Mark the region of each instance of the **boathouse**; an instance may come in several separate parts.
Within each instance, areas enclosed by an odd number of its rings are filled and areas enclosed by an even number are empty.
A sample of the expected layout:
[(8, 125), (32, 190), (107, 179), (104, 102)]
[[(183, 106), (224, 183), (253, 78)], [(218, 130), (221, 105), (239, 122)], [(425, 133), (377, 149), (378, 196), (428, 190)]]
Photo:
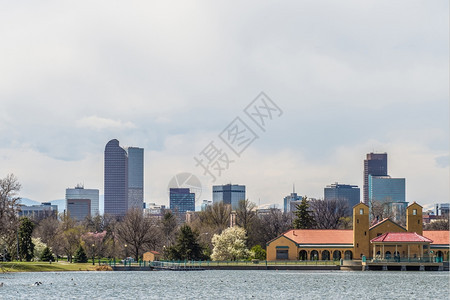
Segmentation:
[(406, 208), (406, 228), (387, 218), (370, 227), (369, 222), (369, 207), (362, 202), (353, 207), (353, 230), (334, 230), (306, 229), (290, 230), (267, 243), (267, 260), (271, 261), (280, 260), (348, 260), (364, 258), (368, 259), (399, 260), (409, 260), (438, 261), (449, 260), (450, 240), (450, 231), (423, 231), (422, 207), (414, 202)]

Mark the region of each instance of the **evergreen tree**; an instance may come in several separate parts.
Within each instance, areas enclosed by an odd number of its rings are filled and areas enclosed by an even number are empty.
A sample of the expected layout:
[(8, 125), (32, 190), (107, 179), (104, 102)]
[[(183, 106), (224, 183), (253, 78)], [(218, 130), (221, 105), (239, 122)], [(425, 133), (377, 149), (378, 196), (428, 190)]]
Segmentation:
[(295, 214), (296, 219), (295, 217), (293, 224), (295, 229), (310, 229), (314, 227), (315, 225), (315, 221), (309, 210), (309, 205), (307, 201), (307, 197), (303, 197), (302, 200), (301, 204), (300, 204), (296, 206), (297, 210), (294, 214)]
[(34, 228), (34, 224), (32, 223), (30, 219), (29, 219), (25, 217), (21, 219), (20, 225), (18, 233), (19, 251), (19, 256), (21, 260), (23, 259), (26, 261), (30, 261), (34, 257), (33, 252), (34, 254), (34, 245), (32, 241), (32, 233)]
[(40, 258), (41, 261), (55, 261), (54, 257), (49, 247), (45, 247), (43, 251)]
[(165, 254), (168, 259), (175, 260), (202, 260), (204, 257), (203, 253), (203, 249), (198, 242), (198, 233), (192, 231), (191, 227), (187, 225), (183, 225), (180, 229), (180, 231), (175, 245), (168, 248)]
[(82, 246), (80, 244), (79, 247), (75, 253), (74, 258), (74, 262), (77, 263), (86, 263), (88, 260), (87, 256)]

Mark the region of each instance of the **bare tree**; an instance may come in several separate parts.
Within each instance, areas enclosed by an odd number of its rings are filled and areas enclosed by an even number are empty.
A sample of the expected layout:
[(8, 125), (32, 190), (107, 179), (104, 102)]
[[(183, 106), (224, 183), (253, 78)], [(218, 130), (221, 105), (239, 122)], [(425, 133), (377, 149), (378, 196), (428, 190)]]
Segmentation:
[(347, 201), (340, 199), (323, 200), (321, 199), (315, 199), (310, 201), (310, 206), (316, 223), (315, 227), (319, 229), (336, 229), (341, 226), (342, 218), (346, 217), (348, 209)]
[(236, 210), (236, 225), (241, 227), (248, 233), (252, 226), (256, 218), (256, 210), (255, 212), (256, 204), (252, 202), (251, 203), (248, 199), (246, 200), (240, 200), (238, 204), (238, 208)]
[(210, 228), (213, 232), (210, 233), (215, 234), (219, 234), (225, 229), (229, 227), (230, 219), (231, 209), (230, 205), (224, 204), (223, 202), (219, 202), (212, 205), (213, 206), (208, 206), (205, 211), (199, 214), (199, 218), (202, 226), (206, 226)]
[(140, 258), (141, 254), (146, 250), (154, 249), (157, 247), (160, 237), (159, 230), (156, 220), (148, 217), (144, 217), (142, 210), (136, 208), (129, 210), (122, 221), (117, 226), (116, 230), (118, 238), (132, 251), (136, 260)]
[(426, 224), (424, 228), (424, 230), (449, 230), (449, 220), (447, 219), (440, 219), (442, 220), (437, 220), (429, 224)]
[(255, 232), (252, 243), (254, 245), (258, 244), (265, 248), (266, 243), (271, 240), (292, 228), (293, 217), (292, 213), (284, 213), (279, 210), (275, 208), (271, 208), (268, 213), (262, 215), (256, 219), (255, 226)]
[[(14, 253), (14, 247), (16, 239), (16, 236), (19, 224), (18, 213), (20, 210), (20, 199), (17, 195), (21, 188), (21, 186), (16, 177), (12, 174), (8, 174), (4, 179), (0, 179), (0, 245), (7, 249), (10, 254)], [(2, 252), (5, 250), (1, 248)]]
[(370, 219), (374, 222), (380, 221), (387, 218), (391, 218), (391, 220), (394, 216), (391, 210), (388, 209), (388, 201), (371, 200), (370, 207)]

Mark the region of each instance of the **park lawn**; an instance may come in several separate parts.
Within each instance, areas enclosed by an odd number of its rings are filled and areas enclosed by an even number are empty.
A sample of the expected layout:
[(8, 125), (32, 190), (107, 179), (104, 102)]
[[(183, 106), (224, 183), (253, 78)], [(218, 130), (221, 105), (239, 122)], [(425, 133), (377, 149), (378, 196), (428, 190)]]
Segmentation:
[(57, 262), (52, 262), (51, 264), (47, 262), (0, 262), (0, 273), (5, 272), (29, 272), (62, 271), (94, 271), (95, 267), (90, 263), (79, 263)]

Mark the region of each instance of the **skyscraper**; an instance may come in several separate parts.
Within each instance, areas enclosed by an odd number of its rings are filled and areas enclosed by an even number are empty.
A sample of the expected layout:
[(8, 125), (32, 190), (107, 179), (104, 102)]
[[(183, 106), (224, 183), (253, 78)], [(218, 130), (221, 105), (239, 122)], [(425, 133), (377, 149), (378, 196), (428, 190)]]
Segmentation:
[(180, 213), (185, 213), (188, 211), (195, 211), (195, 193), (191, 193), (189, 189), (190, 188), (170, 188), (170, 208), (173, 212)]
[(128, 159), (128, 209), (133, 208), (143, 208), (143, 185), (144, 179), (144, 149), (135, 147), (127, 147)]
[(104, 181), (104, 204), (105, 214), (109, 214), (115, 216), (124, 216), (128, 209), (135, 207), (138, 208), (143, 208), (143, 149), (134, 147), (124, 148), (121, 147), (118, 140), (114, 139), (107, 143), (105, 148)]
[(369, 203), (369, 190), (368, 192), (369, 184), (369, 175), (378, 176), (387, 176), (388, 172), (387, 167), (387, 153), (368, 153), (364, 162), (364, 174), (363, 183), (364, 181), (363, 190), (363, 201), (367, 206)]
[(294, 212), (298, 209), (296, 209), (297, 205), (301, 204), (302, 198), (302, 196), (297, 195), (297, 193), (295, 191), (295, 187), (293, 187), (293, 192), (289, 195), (285, 197), (284, 197), (283, 201), (284, 205), (284, 213), (293, 212)]
[[(74, 188), (66, 188), (66, 210), (70, 213), (70, 217), (82, 220), (88, 215), (94, 216), (99, 213), (99, 189), (85, 189), (84, 186), (79, 184)], [(82, 200), (84, 201), (77, 201)]]
[(245, 195), (246, 189), (244, 185), (239, 185), (225, 184), (227, 185), (213, 186), (213, 203), (221, 202), (231, 205), (232, 210), (238, 209), (239, 200), (246, 200)]
[(339, 184), (337, 183), (329, 185), (324, 188), (324, 201), (331, 200), (342, 200), (346, 201), (348, 205), (348, 209), (347, 214), (351, 216), (354, 205), (360, 203), (360, 189), (355, 185)]

